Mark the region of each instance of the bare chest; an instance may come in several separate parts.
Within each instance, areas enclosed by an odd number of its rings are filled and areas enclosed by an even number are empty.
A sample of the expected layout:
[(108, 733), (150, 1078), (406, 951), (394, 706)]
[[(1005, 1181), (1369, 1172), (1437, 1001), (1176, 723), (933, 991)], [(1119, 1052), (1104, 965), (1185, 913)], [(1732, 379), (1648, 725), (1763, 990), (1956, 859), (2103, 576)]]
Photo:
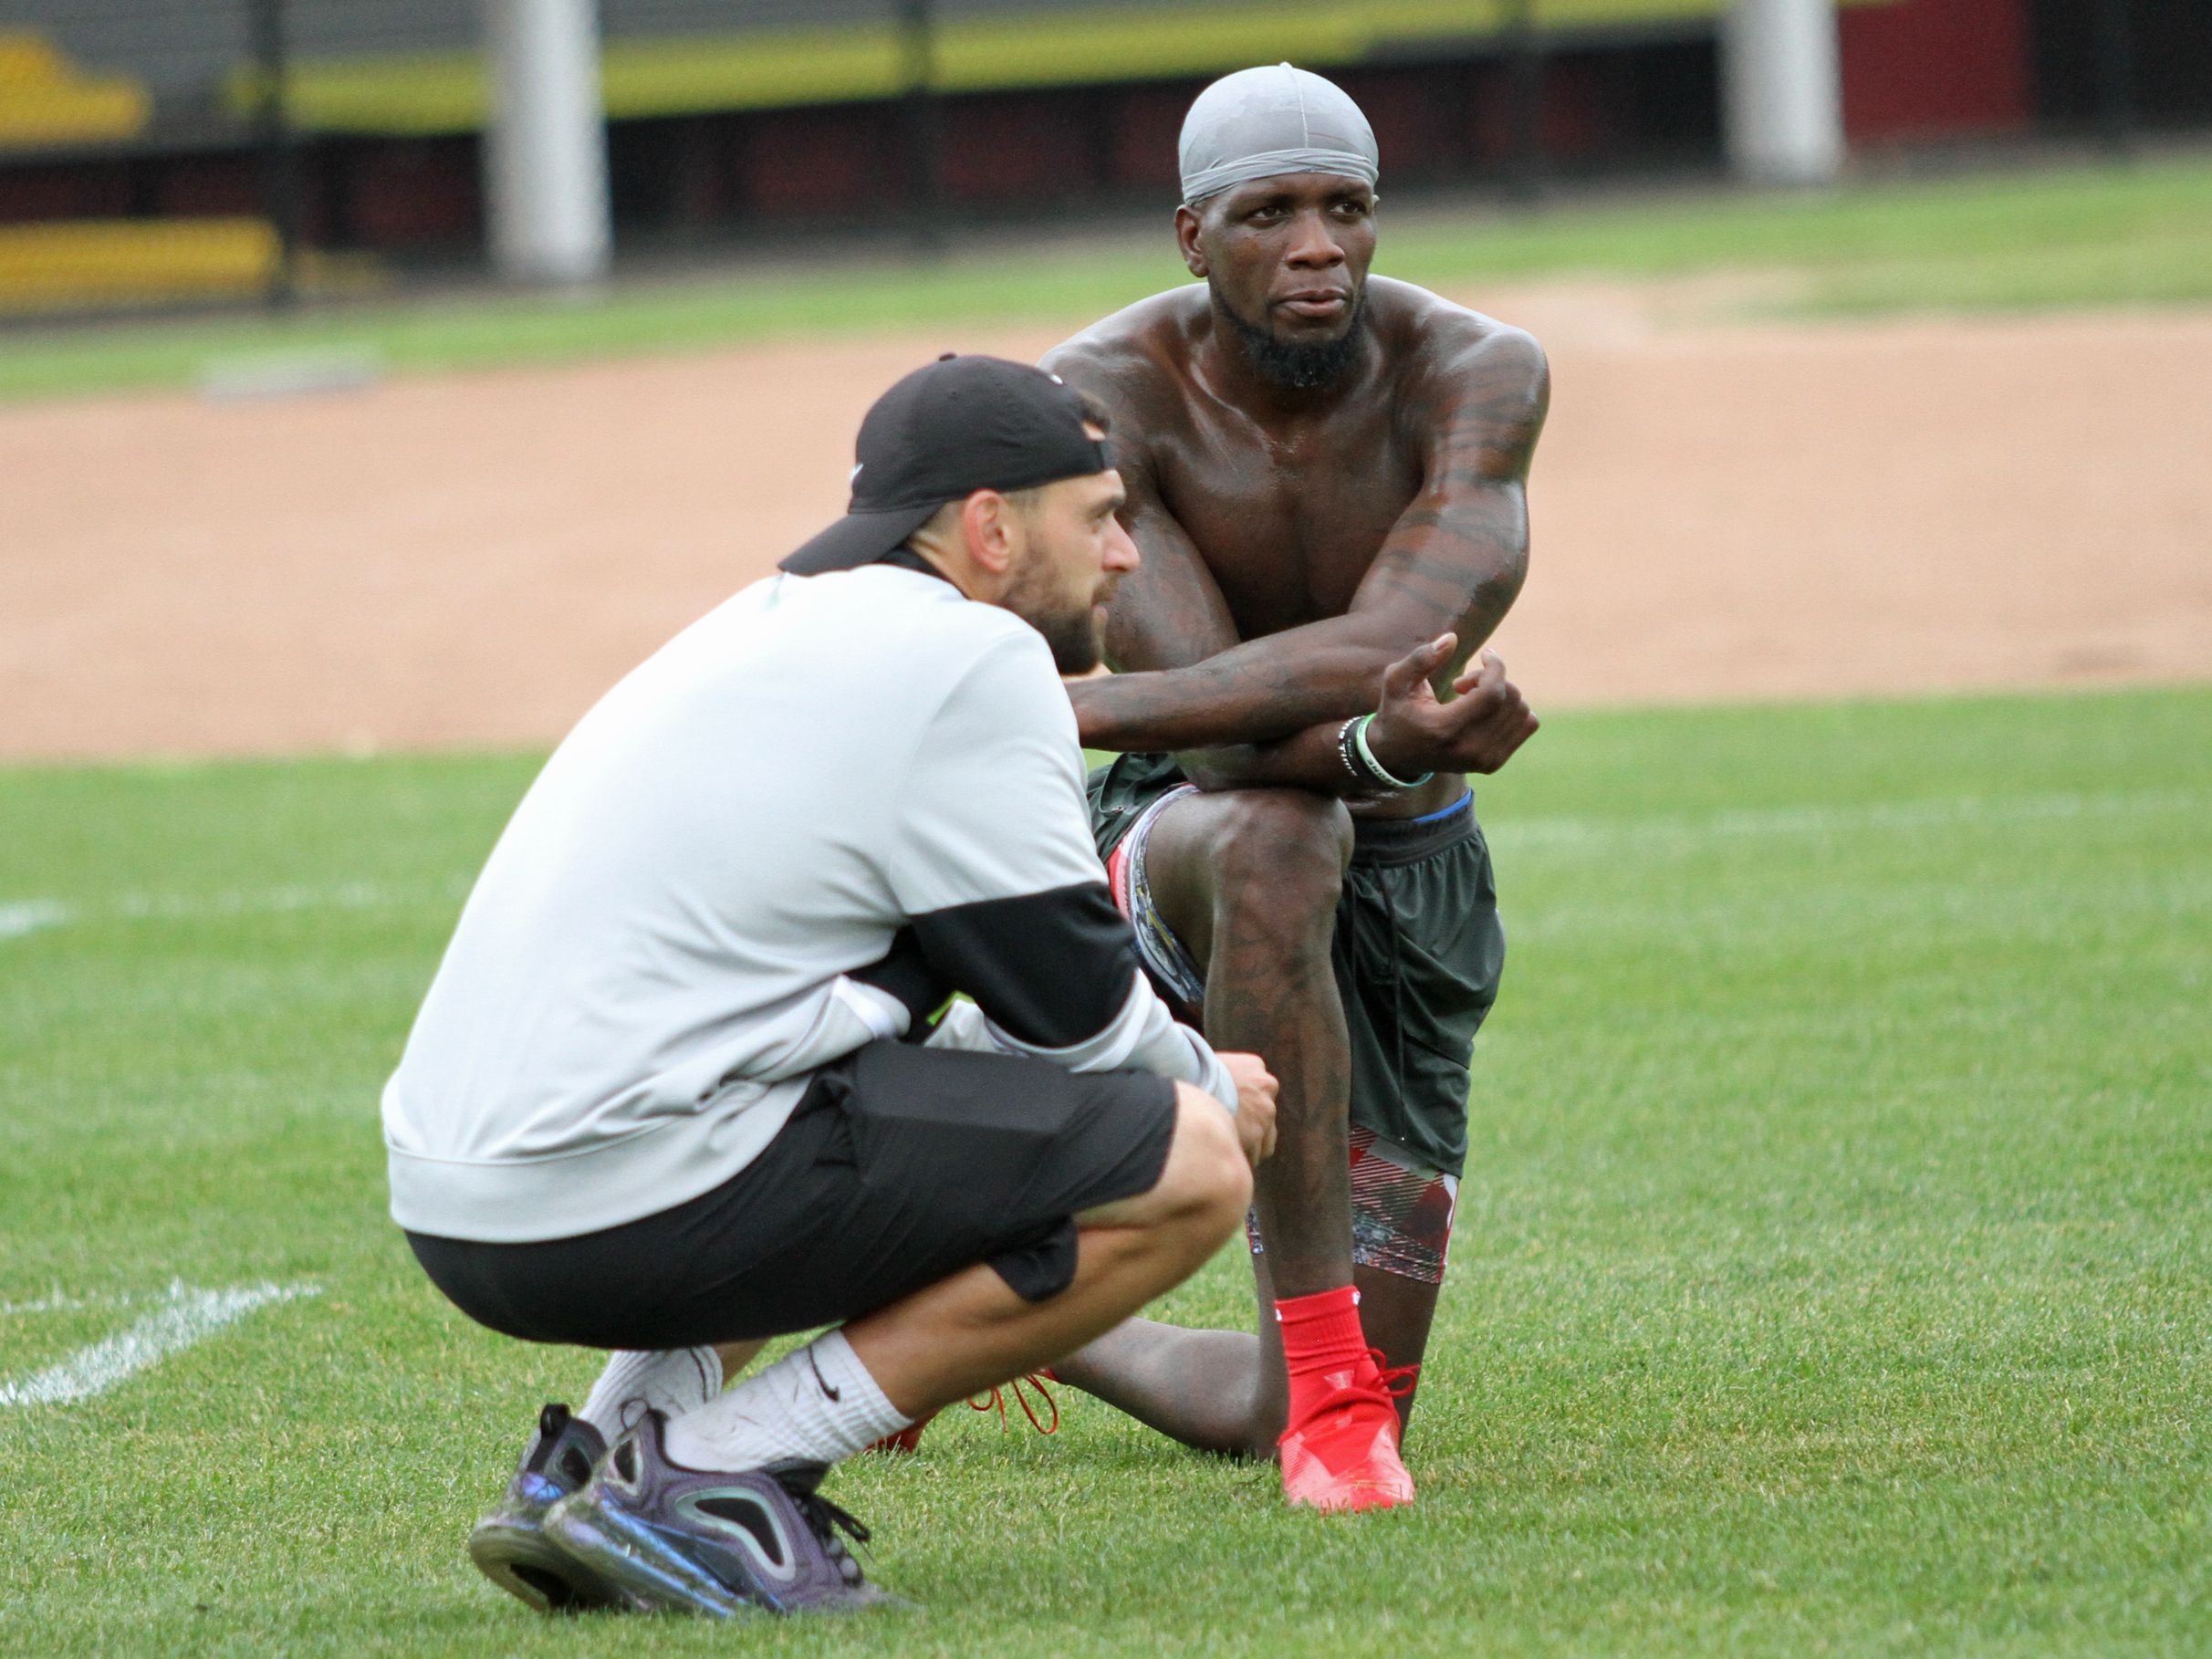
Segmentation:
[(1154, 447), (1155, 478), (1164, 505), (1190, 537), (1213, 574), (1243, 637), (1251, 638), (1344, 612), (1391, 528), (1421, 486), (1423, 463), (1398, 432), (1387, 407), (1338, 415), (1290, 432), (1270, 432), (1233, 414), (1192, 423), (1173, 443)]

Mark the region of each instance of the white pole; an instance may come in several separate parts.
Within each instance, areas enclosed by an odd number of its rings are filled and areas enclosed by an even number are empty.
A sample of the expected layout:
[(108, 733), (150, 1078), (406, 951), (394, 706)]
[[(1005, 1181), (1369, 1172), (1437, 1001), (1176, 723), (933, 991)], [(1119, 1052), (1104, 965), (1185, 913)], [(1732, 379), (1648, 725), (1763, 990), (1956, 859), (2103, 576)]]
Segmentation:
[(1833, 0), (1732, 0), (1721, 25), (1721, 62), (1724, 123), (1728, 161), (1738, 174), (1761, 183), (1824, 184), (1838, 177), (1844, 157), (1840, 59)]
[(485, 164), (492, 256), (498, 274), (515, 281), (563, 284), (588, 283), (608, 269), (611, 244), (596, 0), (483, 0), (493, 109), (485, 135)]

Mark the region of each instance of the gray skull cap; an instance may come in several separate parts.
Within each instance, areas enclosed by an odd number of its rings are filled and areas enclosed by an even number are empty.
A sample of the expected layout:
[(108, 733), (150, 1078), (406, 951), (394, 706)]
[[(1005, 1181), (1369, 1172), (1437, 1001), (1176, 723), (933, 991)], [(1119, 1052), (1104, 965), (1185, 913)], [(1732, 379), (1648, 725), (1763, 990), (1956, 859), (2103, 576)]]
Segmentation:
[(1257, 179), (1306, 172), (1351, 177), (1372, 186), (1379, 176), (1379, 151), (1370, 123), (1350, 96), (1326, 78), (1286, 63), (1238, 71), (1214, 82), (1195, 99), (1181, 130), (1179, 154), (1184, 204), (1192, 206), (1225, 190)]

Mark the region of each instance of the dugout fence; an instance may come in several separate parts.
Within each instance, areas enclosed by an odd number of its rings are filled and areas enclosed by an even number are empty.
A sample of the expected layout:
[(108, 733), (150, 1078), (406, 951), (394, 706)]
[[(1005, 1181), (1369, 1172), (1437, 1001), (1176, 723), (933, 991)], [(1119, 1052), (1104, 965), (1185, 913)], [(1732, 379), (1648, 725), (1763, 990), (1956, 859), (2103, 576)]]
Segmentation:
[[(927, 244), (948, 216), (1044, 212), (1172, 187), (1174, 127), (1184, 101), (1212, 74), (1271, 55), (1388, 75), (1451, 62), (1513, 91), (1533, 131), (1537, 0), (1474, 0), (1465, 7), (1380, 0), (599, 0), (612, 204), (620, 243), (631, 249), (705, 241), (753, 224), (878, 224)], [(482, 270), (486, 214), (481, 149), (490, 100), (482, 0), (8, 0), (0, 16), (0, 319), (211, 303), (266, 303), (371, 292), (405, 272)], [(1443, 170), (1476, 152), (1512, 157), (1532, 173), (1535, 145), (1500, 138), (1509, 100), (1484, 92), (1485, 131), (1440, 134), (1434, 105), (1467, 102), (1451, 76), (1434, 76), (1396, 146), (1414, 169)], [(1623, 6), (1669, 13), (1658, 32), (1691, 30), (1717, 0), (1573, 0), (1603, 20)]]
[[(0, 16), (0, 316), (251, 298), (285, 305), (299, 293), (305, 270), (297, 137), (282, 98), (293, 31), (314, 0), (12, 0)], [(318, 286), (338, 286), (341, 267), (320, 262), (313, 274)]]
[[(978, 218), (1081, 214), (1118, 203), (1158, 205), (1173, 189), (1174, 130), (1191, 93), (1216, 73), (1288, 57), (1340, 78), (1373, 116), (1393, 183), (1489, 187), (1526, 197), (1558, 173), (1719, 164), (1716, 23), (1728, 0), (599, 0), (611, 204), (619, 250), (743, 248), (786, 225), (930, 239), (944, 225)], [(481, 0), (0, 0), (0, 318), (367, 294), (412, 273), (485, 269), (482, 138), (490, 101)], [(2138, 120), (2212, 123), (2212, 14), (2161, 0), (1841, 0), (1846, 115), (1854, 144), (2049, 127), (2098, 132), (2124, 148)]]

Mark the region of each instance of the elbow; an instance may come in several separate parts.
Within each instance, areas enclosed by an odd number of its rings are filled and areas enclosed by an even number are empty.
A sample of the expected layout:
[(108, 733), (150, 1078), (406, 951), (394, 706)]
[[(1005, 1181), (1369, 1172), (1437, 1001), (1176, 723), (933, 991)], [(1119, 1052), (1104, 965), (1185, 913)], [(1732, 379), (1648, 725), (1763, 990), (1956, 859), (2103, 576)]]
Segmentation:
[(1416, 609), (1410, 607), (1377, 614), (1372, 619), (1362, 619), (1362, 626), (1341, 641), (1341, 677), (1345, 684), (1369, 696), (1361, 712), (1372, 711), (1384, 673), (1414, 652), (1426, 646), (1442, 634), (1461, 628), (1464, 617), (1441, 605)]
[(1219, 749), (1198, 749), (1176, 752), (1174, 760), (1187, 780), (1202, 791), (1214, 792), (1242, 787), (1250, 781), (1244, 770), (1234, 765), (1228, 753)]
[(1084, 748), (1119, 752), (1133, 746), (1131, 723), (1124, 715), (1121, 698), (1127, 694), (1129, 676), (1100, 673), (1086, 679), (1063, 682), (1076, 717), (1079, 740)]
[(1435, 638), (1450, 622), (1424, 610), (1416, 614), (1410, 610), (1397, 614), (1381, 613), (1371, 620), (1362, 619), (1362, 626), (1345, 641), (1347, 666), (1358, 672), (1378, 675), (1412, 651)]

